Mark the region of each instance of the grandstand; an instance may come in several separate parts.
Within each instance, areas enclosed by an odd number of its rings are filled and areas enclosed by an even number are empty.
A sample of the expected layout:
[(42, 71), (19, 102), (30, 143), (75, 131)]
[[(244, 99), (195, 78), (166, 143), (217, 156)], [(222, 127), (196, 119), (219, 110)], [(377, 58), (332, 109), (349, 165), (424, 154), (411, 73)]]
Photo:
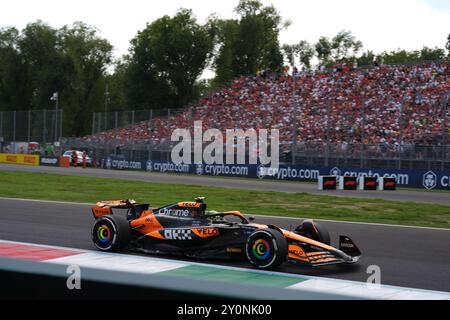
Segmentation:
[(119, 146), (125, 149), (127, 145), (151, 145), (152, 150), (169, 150), (171, 132), (177, 128), (192, 128), (194, 120), (203, 120), (204, 129), (215, 128), (223, 131), (234, 128), (249, 129), (275, 128), (280, 130), (280, 140), (284, 154), (289, 154), (289, 162), (302, 163), (316, 161), (311, 156), (323, 158), (324, 165), (333, 165), (330, 161), (333, 155), (358, 162), (347, 164), (368, 165), (364, 161), (371, 158), (381, 159), (436, 160), (444, 167), (444, 160), (450, 158), (448, 144), (449, 126), (448, 103), (450, 92), (450, 66), (448, 61), (406, 65), (386, 65), (370, 68), (342, 68), (328, 72), (316, 72), (293, 74), (266, 74), (262, 76), (245, 76), (235, 80), (229, 86), (202, 99), (172, 116), (156, 117), (150, 120), (84, 137), (78, 140), (76, 144)]

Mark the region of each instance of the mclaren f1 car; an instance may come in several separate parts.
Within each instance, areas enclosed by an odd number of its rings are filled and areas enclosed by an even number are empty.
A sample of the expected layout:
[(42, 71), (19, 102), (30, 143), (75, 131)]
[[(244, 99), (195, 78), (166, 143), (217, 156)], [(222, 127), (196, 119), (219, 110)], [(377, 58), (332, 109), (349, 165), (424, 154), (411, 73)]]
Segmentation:
[[(140, 204), (133, 200), (101, 201), (91, 208), (95, 221), (92, 230), (92, 241), (100, 251), (113, 251), (128, 250), (156, 254), (165, 254), (189, 257), (218, 259), (227, 258), (246, 259), (253, 265), (261, 269), (274, 268), (285, 262), (319, 266), (344, 263), (350, 264), (357, 262), (362, 253), (348, 236), (339, 236), (339, 249), (331, 246), (329, 233), (324, 227), (312, 220), (304, 220), (294, 230), (290, 231), (271, 225), (254, 223), (254, 217), (247, 218), (238, 211), (220, 212), (208, 211), (203, 197), (196, 197), (194, 201), (179, 202), (152, 210), (148, 204)], [(120, 209), (124, 209), (124, 215), (118, 214)]]

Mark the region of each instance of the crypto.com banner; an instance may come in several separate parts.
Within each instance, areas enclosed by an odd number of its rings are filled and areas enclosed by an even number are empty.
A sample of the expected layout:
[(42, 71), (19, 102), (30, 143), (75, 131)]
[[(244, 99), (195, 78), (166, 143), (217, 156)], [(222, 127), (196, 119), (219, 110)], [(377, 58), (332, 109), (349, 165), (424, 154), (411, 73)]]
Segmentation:
[(107, 169), (126, 170), (144, 170), (150, 172), (192, 174), (210, 176), (218, 176), (239, 177), (276, 180), (303, 181), (317, 181), (319, 176), (324, 175), (351, 176), (362, 177), (362, 176), (377, 177), (395, 177), (399, 187), (407, 187), (427, 189), (445, 189), (450, 190), (450, 171), (402, 170), (390, 170), (370, 168), (326, 167), (302, 166), (279, 165), (279, 168), (272, 168), (262, 165), (219, 165), (197, 164), (178, 164), (168, 161), (159, 161), (155, 160), (141, 161), (131, 161), (121, 158), (107, 157), (103, 162), (103, 168)]
[(317, 181), (319, 175), (349, 176), (362, 177), (364, 176), (380, 178), (381, 177), (391, 177), (395, 178), (399, 187), (405, 187), (422, 188), (430, 190), (433, 189), (446, 189), (450, 190), (450, 171), (437, 171), (415, 170), (394, 170), (370, 168), (329, 167), (314, 167), (292, 166), (286, 166), (280, 165), (279, 170), (273, 170), (260, 166), (257, 170), (257, 178), (269, 178), (279, 180)]

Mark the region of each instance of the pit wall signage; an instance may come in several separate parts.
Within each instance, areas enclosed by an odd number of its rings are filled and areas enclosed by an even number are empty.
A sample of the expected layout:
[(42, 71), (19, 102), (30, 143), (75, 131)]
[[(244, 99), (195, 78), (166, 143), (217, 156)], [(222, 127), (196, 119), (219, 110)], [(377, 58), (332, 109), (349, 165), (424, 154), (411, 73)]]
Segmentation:
[(40, 158), (38, 155), (18, 154), (0, 154), (0, 163), (19, 164), (23, 165), (27, 165), (38, 166), (40, 163)]
[(329, 167), (300, 166), (280, 165), (279, 168), (271, 168), (265, 165), (224, 165), (196, 164), (178, 164), (168, 161), (148, 160), (136, 162), (110, 157), (103, 159), (103, 168), (107, 169), (122, 170), (138, 170), (159, 173), (170, 173), (193, 174), (200, 176), (217, 176), (238, 177), (286, 181), (304, 181), (317, 182), (320, 176), (350, 176), (359, 178), (363, 177), (386, 178), (395, 178), (397, 187), (405, 187), (426, 189), (428, 190), (439, 189), (450, 190), (450, 171), (424, 170), (392, 170), (373, 168)]

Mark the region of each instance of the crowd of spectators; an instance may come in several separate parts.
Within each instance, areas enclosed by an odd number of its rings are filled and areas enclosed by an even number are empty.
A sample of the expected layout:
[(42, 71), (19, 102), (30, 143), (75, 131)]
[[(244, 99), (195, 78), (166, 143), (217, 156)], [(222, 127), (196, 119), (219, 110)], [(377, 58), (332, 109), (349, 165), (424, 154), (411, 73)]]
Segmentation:
[(143, 140), (159, 144), (167, 143), (176, 128), (192, 128), (195, 120), (203, 120), (203, 129), (216, 128), (222, 130), (238, 128), (243, 129), (279, 129), (280, 141), (285, 149), (293, 145), (320, 144), (328, 141), (345, 151), (349, 145), (357, 144), (374, 145), (378, 148), (394, 149), (415, 145), (435, 145), (443, 142), (442, 136), (450, 133), (448, 112), (445, 107), (450, 95), (450, 66), (448, 62), (438, 62), (413, 65), (392, 66), (382, 65), (367, 69), (352, 67), (338, 68), (330, 72), (322, 71), (272, 75), (244, 76), (237, 79), (225, 88), (206, 97), (176, 115), (169, 117), (157, 117), (150, 121), (85, 137), (83, 141), (96, 142), (115, 141), (121, 143)]

